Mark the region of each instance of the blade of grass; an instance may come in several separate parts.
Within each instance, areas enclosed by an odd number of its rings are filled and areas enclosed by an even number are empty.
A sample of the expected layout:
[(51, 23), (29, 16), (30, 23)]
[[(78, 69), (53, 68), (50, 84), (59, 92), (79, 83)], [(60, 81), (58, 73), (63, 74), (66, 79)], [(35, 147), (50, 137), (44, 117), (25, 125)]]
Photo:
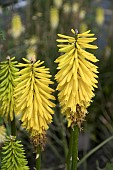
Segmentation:
[(101, 143), (93, 149), (90, 151), (79, 161), (78, 166), (79, 167), (87, 158), (88, 160), (88, 156), (89, 157), (93, 154), (99, 149), (102, 147), (111, 140), (113, 139), (113, 136), (112, 136), (108, 138)]

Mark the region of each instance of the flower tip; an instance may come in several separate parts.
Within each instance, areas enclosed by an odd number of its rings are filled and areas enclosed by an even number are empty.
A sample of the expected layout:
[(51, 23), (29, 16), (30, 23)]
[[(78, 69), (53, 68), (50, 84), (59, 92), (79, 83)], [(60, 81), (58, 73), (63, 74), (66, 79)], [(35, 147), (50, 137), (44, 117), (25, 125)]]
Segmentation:
[(10, 60), (10, 56), (7, 56), (6, 59), (9, 60)]
[(58, 63), (58, 60), (57, 59), (53, 62)]
[(36, 58), (35, 55), (33, 55), (30, 60), (31, 60), (31, 62), (35, 63), (36, 62)]
[(75, 33), (78, 34), (78, 29), (75, 29)]
[(71, 29), (71, 32), (75, 34), (75, 33), (74, 29)]
[(62, 34), (57, 34), (59, 36)]

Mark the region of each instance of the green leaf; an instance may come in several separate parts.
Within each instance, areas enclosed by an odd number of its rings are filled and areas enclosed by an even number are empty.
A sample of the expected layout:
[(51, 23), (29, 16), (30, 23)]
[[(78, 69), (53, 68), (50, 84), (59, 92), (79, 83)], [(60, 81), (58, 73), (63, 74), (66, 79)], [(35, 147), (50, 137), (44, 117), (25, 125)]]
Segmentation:
[(113, 170), (113, 162), (112, 164), (108, 163), (107, 162), (106, 169), (107, 170)]

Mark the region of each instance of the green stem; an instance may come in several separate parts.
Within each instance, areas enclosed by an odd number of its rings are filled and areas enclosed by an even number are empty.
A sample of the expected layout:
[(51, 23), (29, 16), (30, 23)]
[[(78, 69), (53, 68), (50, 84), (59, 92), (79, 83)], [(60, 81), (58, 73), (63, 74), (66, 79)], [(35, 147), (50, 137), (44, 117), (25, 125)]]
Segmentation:
[(36, 170), (40, 170), (41, 168), (41, 150), (40, 146), (37, 147), (36, 156)]
[(78, 151), (78, 139), (79, 129), (77, 125), (75, 125), (73, 131), (73, 142), (72, 155), (72, 165), (71, 170), (77, 170), (77, 165)]
[(71, 164), (71, 160), (72, 162), (71, 158), (72, 154), (72, 150), (73, 138), (73, 129), (71, 127), (71, 131), (69, 145), (69, 149), (66, 162), (67, 166), (67, 170), (70, 170)]
[(86, 154), (80, 161), (78, 164), (78, 167), (89, 157), (93, 154), (95, 153), (93, 152), (95, 152), (102, 147), (111, 140), (113, 139), (113, 136), (112, 136), (108, 138), (97, 146)]
[(2, 150), (2, 147), (0, 145), (0, 168), (1, 166), (1, 162), (2, 152), (1, 154)]
[(12, 136), (16, 136), (16, 128), (15, 119), (15, 115), (12, 122), (11, 120), (11, 134)]

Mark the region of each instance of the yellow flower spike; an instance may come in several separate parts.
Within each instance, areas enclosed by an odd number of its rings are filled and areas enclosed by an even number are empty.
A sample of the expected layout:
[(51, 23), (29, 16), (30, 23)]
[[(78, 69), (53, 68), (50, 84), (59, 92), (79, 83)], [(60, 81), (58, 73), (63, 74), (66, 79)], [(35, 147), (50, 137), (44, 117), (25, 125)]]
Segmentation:
[(80, 33), (84, 32), (88, 29), (88, 25), (84, 22), (81, 22), (80, 26), (79, 27)]
[(28, 48), (27, 51), (27, 59), (29, 60), (34, 56), (35, 59), (36, 57), (36, 47), (34, 45), (32, 48), (32, 46)]
[(74, 2), (72, 5), (72, 11), (73, 13), (77, 13), (79, 10), (79, 3), (78, 2)]
[(86, 15), (86, 11), (84, 10), (80, 10), (79, 13), (79, 17), (82, 21), (84, 19)]
[(95, 45), (89, 44), (97, 39), (93, 36), (95, 35), (91, 33), (90, 34), (91, 30), (89, 30), (81, 34), (78, 33), (78, 30), (71, 29), (71, 31), (74, 35), (73, 37), (65, 35), (59, 34), (58, 35), (59, 39), (55, 40), (58, 42), (59, 52), (65, 53), (58, 57), (55, 61), (58, 65), (57, 69), (59, 70), (57, 74), (56, 73), (55, 78), (58, 83), (57, 89), (59, 92), (58, 96), (61, 107), (61, 111), (66, 117), (68, 122), (68, 126), (72, 126), (73, 127), (75, 123), (80, 127), (82, 122), (83, 122), (87, 113), (87, 109), (92, 101), (92, 99), (94, 96), (94, 88), (97, 88), (97, 85), (98, 81), (96, 80), (98, 71), (97, 70), (98, 67), (93, 64), (94, 63), (98, 61), (98, 60), (94, 55), (89, 52), (85, 51), (86, 48), (92, 49), (96, 49), (99, 48)]
[(105, 18), (104, 9), (100, 7), (99, 6), (96, 10), (96, 14), (95, 18), (96, 22), (99, 26), (102, 26), (104, 22)]
[(53, 83), (50, 79), (51, 76), (48, 68), (45, 68), (45, 66), (40, 66), (44, 63), (39, 61), (41, 60), (36, 61), (32, 57), (31, 61), (28, 60), (24, 58), (22, 59), (26, 62), (25, 64), (21, 63), (18, 64), (18, 67), (24, 67), (23, 69), (19, 71), (19, 77), (14, 81), (18, 81), (19, 82), (17, 86), (15, 88), (15, 94), (14, 94), (16, 101), (16, 113), (22, 115), (21, 120), (23, 124), (23, 128), (24, 127), (34, 136), (33, 132), (36, 132), (39, 136), (45, 131), (48, 129), (48, 125), (52, 122), (52, 116), (50, 115), (54, 114), (54, 111), (51, 109), (56, 106), (55, 105), (51, 100), (55, 100), (54, 96), (51, 93), (55, 91), (53, 89), (49, 87), (49, 84), (53, 84)]
[(21, 18), (19, 14), (14, 14), (13, 18), (12, 16), (11, 30), (12, 31), (10, 31), (13, 38), (15, 39), (19, 38), (22, 33), (23, 33), (25, 29), (23, 25), (22, 24)]
[(52, 30), (54, 30), (58, 27), (59, 21), (59, 10), (55, 7), (51, 7), (50, 12), (50, 25)]
[(0, 64), (0, 101), (1, 105), (0, 110), (0, 115), (8, 120), (9, 118), (12, 121), (14, 119), (15, 109), (15, 100), (13, 96), (14, 92), (14, 87), (15, 89), (16, 83), (14, 81), (18, 76), (17, 77), (18, 68), (17, 70), (16, 66), (18, 62), (14, 60), (16, 58), (14, 57), (10, 58), (9, 55), (6, 59), (6, 61), (2, 61)]
[(59, 9), (60, 9), (63, 3), (63, 0), (54, 0), (53, 2), (55, 6)]
[(68, 3), (64, 3), (63, 6), (63, 11), (65, 14), (69, 14), (71, 11), (71, 7), (70, 3), (66, 2)]

